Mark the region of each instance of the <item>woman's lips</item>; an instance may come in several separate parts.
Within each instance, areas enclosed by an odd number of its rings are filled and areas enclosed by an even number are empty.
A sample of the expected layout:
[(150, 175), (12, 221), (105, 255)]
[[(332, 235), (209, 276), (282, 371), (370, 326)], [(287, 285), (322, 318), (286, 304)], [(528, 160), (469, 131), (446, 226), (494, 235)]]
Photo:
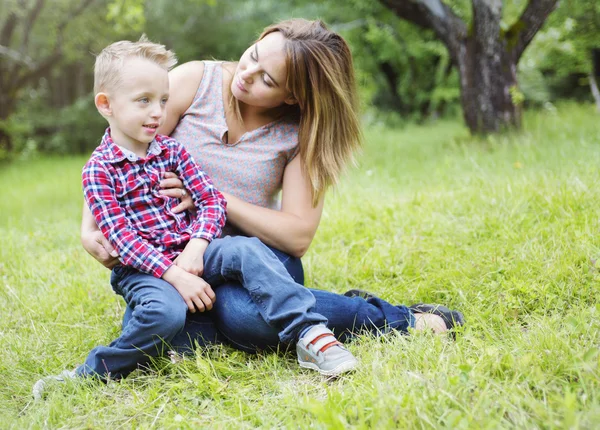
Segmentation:
[(236, 80), (236, 84), (240, 91), (247, 93), (248, 92), (242, 84), (240, 79), (239, 78)]

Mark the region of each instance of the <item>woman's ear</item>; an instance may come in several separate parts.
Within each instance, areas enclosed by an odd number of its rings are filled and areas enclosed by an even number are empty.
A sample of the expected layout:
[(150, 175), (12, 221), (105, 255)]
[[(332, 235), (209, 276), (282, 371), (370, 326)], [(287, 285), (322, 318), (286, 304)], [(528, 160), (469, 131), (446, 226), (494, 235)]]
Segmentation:
[(285, 104), (289, 105), (293, 105), (298, 104), (298, 101), (290, 94), (284, 101)]
[(109, 96), (105, 93), (101, 92), (96, 94), (95, 99), (95, 105), (97, 109), (102, 116), (107, 117), (112, 115), (112, 110), (110, 104)]

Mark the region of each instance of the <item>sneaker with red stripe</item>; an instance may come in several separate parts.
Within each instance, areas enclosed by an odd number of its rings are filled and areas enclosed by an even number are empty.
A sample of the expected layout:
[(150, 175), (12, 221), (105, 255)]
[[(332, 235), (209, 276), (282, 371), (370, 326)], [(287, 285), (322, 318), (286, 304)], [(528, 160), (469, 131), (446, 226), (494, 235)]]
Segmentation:
[(306, 332), (299, 340), (296, 347), (299, 365), (304, 368), (316, 370), (320, 373), (327, 376), (336, 376), (354, 369), (358, 364), (357, 359), (346, 349), (342, 345), (328, 328), (323, 325), (315, 325)]

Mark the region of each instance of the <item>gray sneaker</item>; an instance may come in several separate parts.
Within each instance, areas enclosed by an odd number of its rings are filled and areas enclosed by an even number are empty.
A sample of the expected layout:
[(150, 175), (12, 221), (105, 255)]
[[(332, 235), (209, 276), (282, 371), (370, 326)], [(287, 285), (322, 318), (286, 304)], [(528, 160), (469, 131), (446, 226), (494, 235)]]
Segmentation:
[(304, 335), (298, 342), (296, 346), (299, 365), (304, 368), (316, 370), (320, 373), (327, 376), (336, 376), (354, 369), (358, 364), (357, 359), (346, 349), (342, 345), (328, 328), (323, 325), (315, 325), (307, 331)]
[(48, 383), (56, 382), (60, 383), (64, 383), (69, 380), (77, 379), (76, 371), (64, 370), (61, 374), (54, 376), (49, 376), (41, 379), (36, 382), (33, 387), (32, 392), (33, 396), (35, 400), (41, 400), (46, 389)]

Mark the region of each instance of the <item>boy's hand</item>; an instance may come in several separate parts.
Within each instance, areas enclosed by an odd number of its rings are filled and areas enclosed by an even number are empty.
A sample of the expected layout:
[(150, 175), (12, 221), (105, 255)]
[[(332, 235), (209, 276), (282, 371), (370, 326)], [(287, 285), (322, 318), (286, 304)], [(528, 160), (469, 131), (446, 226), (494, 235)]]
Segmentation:
[(210, 285), (201, 278), (191, 274), (183, 270), (174, 264), (163, 275), (163, 279), (175, 287), (186, 303), (190, 312), (195, 313), (196, 309), (201, 312), (207, 310), (211, 310), (216, 299), (215, 294)]
[(209, 242), (203, 239), (191, 239), (188, 243), (185, 248), (178, 257), (174, 260), (174, 264), (191, 274), (198, 276), (202, 276), (203, 272), (203, 257)]

